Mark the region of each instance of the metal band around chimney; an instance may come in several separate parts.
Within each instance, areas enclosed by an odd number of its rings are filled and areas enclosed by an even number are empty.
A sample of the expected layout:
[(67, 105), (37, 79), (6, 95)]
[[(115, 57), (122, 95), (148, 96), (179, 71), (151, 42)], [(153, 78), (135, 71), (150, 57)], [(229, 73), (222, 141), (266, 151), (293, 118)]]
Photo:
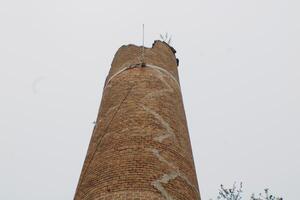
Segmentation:
[(151, 68), (156, 70), (160, 70), (161, 71), (167, 75), (172, 79), (174, 80), (180, 91), (180, 85), (178, 81), (174, 76), (174, 75), (169, 72), (163, 68), (155, 65), (149, 64), (144, 64), (143, 67), (141, 63), (138, 64), (133, 64), (125, 67), (115, 73), (107, 80), (105, 85), (104, 88), (105, 89), (111, 81), (114, 78), (123, 72), (132, 68), (145, 67)]

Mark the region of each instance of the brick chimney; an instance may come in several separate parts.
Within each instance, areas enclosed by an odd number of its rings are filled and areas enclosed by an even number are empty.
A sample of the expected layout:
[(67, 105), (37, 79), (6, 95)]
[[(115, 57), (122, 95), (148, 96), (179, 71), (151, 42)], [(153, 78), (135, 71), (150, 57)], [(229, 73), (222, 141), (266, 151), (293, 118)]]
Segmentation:
[(141, 56), (143, 48), (134, 45), (122, 46), (116, 53), (104, 87), (102, 100), (94, 129), (75, 195), (74, 200), (93, 200), (97, 199), (104, 200), (123, 200), (127, 199), (138, 200), (199, 200), (200, 196), (190, 142), (178, 75), (178, 60), (175, 55), (176, 51), (165, 42), (155, 41), (152, 48), (144, 48), (144, 60)]

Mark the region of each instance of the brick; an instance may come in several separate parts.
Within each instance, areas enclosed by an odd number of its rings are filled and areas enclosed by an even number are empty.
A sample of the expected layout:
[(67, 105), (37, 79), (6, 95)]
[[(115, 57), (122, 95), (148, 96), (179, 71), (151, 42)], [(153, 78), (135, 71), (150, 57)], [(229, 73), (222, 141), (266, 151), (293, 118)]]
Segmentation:
[(160, 200), (200, 200), (200, 196), (190, 142), (178, 75), (177, 62), (174, 49), (164, 42), (155, 41), (151, 48), (145, 48), (144, 67), (140, 66), (142, 48), (134, 45), (122, 46), (116, 53), (104, 87), (102, 99), (97, 119), (79, 181), (74, 199), (79, 200), (107, 199)]

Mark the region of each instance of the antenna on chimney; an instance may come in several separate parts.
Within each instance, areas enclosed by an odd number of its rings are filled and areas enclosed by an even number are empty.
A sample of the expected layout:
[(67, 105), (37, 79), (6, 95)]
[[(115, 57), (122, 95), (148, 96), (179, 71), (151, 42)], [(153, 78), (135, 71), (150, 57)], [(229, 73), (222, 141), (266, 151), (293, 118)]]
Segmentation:
[(144, 67), (145, 66), (144, 57), (145, 46), (144, 45), (144, 24), (142, 24), (142, 67)]

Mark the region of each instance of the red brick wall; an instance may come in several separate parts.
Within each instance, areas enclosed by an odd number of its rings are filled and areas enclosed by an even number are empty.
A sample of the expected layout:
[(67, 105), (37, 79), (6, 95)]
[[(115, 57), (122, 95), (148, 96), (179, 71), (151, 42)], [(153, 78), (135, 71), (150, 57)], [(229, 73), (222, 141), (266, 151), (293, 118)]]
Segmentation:
[[(142, 48), (132, 45), (122, 46), (115, 55), (109, 75), (108, 75), (96, 124), (92, 136), (74, 199), (102, 199), (163, 200), (196, 200), (200, 199), (194, 164), (180, 88), (178, 76), (176, 57), (169, 45), (156, 40), (152, 48), (146, 48), (144, 62), (149, 65), (145, 67), (138, 67), (133, 65), (141, 62), (141, 54)], [(164, 69), (155, 68), (150, 65), (158, 66)], [(132, 66), (127, 70), (121, 69)]]

